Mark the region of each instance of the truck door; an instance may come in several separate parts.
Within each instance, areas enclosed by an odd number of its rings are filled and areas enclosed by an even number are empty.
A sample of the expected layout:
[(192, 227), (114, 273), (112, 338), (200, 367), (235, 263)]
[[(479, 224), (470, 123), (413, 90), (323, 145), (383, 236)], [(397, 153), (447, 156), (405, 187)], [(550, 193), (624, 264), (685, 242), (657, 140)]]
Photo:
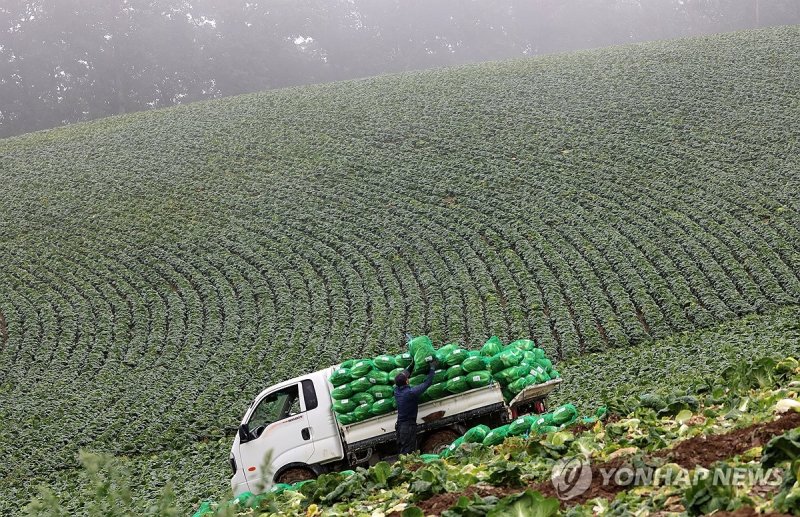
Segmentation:
[[(256, 491), (259, 481), (265, 490), (272, 485), (272, 476), (277, 468), (290, 463), (307, 463), (314, 454), (314, 447), (305, 403), (300, 396), (299, 384), (293, 384), (267, 394), (258, 401), (247, 422), (250, 430), (251, 440), (240, 444), (240, 456), (243, 462), (242, 468), (251, 491)], [(271, 451), (271, 465), (264, 465), (264, 457)], [(261, 473), (264, 467), (272, 467), (272, 473)], [(261, 480), (265, 474), (269, 474), (270, 478)]]

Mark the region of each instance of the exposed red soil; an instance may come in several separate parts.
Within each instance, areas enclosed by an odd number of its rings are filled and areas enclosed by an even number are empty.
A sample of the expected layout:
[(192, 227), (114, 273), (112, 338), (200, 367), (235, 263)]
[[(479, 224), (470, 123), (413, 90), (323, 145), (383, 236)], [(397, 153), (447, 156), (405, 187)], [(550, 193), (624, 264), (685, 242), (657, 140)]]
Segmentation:
[[(610, 462), (590, 466), (592, 475), (590, 487), (583, 493), (568, 501), (567, 504), (572, 505), (580, 504), (591, 499), (599, 497), (610, 499), (620, 492), (628, 489), (631, 487), (617, 485), (613, 483), (605, 484), (602, 471), (616, 470), (627, 465), (623, 457)], [(550, 480), (534, 484), (531, 488), (545, 496), (557, 498), (559, 497), (552, 482)]]
[(462, 495), (471, 498), (476, 494), (483, 498), (491, 495), (500, 498), (519, 492), (519, 488), (498, 487), (479, 485), (469, 487), (462, 492), (458, 493), (447, 493), (439, 494), (427, 500), (417, 503), (417, 506), (422, 510), (425, 515), (439, 515), (446, 510), (452, 507)]
[[(698, 466), (709, 467), (714, 463), (740, 454), (752, 448), (766, 444), (773, 437), (800, 426), (800, 413), (791, 413), (771, 422), (766, 422), (735, 430), (725, 434), (694, 437), (681, 442), (673, 448), (659, 451), (652, 457), (664, 458), (687, 468)], [(461, 495), (471, 497), (476, 493), (482, 497), (493, 495), (498, 497), (521, 492), (520, 488), (496, 487), (476, 485), (468, 488), (462, 492), (440, 494), (417, 504), (426, 515), (437, 515), (454, 505)], [(590, 487), (582, 494), (566, 502), (567, 505), (580, 504), (594, 498), (600, 497), (610, 499), (620, 492), (627, 490), (630, 486), (612, 483), (604, 484), (601, 470), (607, 471), (626, 466), (625, 458), (619, 458), (613, 461), (591, 466), (592, 478)], [(548, 481), (533, 484), (528, 487), (549, 497), (558, 497), (552, 482)], [(752, 512), (752, 508), (743, 508), (735, 512), (715, 515), (724, 515), (747, 516), (756, 514), (740, 512)]]
[(673, 448), (659, 451), (652, 456), (666, 458), (685, 468), (692, 468), (697, 465), (706, 466), (742, 453), (751, 448), (763, 445), (774, 436), (782, 434), (794, 428), (800, 427), (800, 413), (791, 413), (775, 421), (755, 425), (745, 428), (737, 429), (725, 434), (708, 436), (700, 436), (681, 442)]
[(406, 469), (410, 472), (414, 472), (418, 470), (424, 466), (426, 464), (422, 463), (414, 463), (406, 466)]

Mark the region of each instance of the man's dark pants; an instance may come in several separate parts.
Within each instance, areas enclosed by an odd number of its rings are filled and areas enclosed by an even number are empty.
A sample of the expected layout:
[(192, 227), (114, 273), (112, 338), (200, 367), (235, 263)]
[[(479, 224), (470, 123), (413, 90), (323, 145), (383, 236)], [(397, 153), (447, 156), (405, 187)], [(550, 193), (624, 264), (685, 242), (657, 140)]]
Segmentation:
[(415, 452), (417, 449), (417, 424), (408, 422), (400, 422), (396, 424), (396, 432), (399, 449), (399, 454), (409, 454)]

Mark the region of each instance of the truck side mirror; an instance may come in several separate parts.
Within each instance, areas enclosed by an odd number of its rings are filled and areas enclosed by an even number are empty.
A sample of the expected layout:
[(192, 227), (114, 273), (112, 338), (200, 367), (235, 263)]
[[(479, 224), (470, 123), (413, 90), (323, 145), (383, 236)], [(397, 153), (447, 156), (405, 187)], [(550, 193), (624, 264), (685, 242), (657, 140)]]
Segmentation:
[(240, 425), (238, 429), (238, 435), (240, 440), (240, 444), (246, 443), (251, 441), (252, 437), (250, 433), (249, 427), (246, 423)]

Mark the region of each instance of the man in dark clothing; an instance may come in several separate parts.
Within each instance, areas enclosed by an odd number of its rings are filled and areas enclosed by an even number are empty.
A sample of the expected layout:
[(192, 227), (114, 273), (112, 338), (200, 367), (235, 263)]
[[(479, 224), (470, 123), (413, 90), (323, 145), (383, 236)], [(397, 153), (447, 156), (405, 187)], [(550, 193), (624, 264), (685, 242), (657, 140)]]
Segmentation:
[(414, 364), (396, 376), (395, 382), (396, 386), (394, 392), (397, 408), (396, 434), (400, 454), (408, 454), (417, 450), (417, 422), (419, 398), (432, 383), (436, 366), (435, 361), (430, 364), (430, 368), (427, 377), (423, 383), (414, 387), (408, 386), (408, 380)]

